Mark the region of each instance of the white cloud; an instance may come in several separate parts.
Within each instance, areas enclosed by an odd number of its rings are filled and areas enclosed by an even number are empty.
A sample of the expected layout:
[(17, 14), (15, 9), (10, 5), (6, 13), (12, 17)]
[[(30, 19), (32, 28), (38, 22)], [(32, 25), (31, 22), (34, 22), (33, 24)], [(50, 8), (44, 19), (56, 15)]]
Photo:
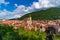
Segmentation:
[(13, 12), (10, 12), (5, 9), (2, 11), (0, 11), (0, 19), (6, 19), (8, 17), (5, 17), (11, 13)]
[(0, 0), (0, 3), (4, 3), (6, 1), (4, 0)]
[(3, 3), (6, 5), (10, 3), (8, 2)]
[(18, 18), (22, 16), (19, 15), (14, 15), (13, 18)]
[(25, 14), (26, 13), (25, 9), (26, 11), (25, 6), (21, 5), (17, 7), (14, 11), (14, 12), (11, 13), (14, 14)]
[(34, 11), (34, 9), (35, 9), (33, 5), (31, 7), (27, 7), (26, 11), (29, 13)]
[(18, 15), (12, 15), (14, 16), (10, 16), (5, 19), (7, 19), (18, 18), (22, 16)]
[(0, 16), (5, 16), (6, 14), (6, 12), (0, 12)]
[(34, 2), (33, 5), (34, 5), (36, 9), (40, 9), (40, 6), (38, 2)]
[(40, 7), (41, 6), (46, 8), (55, 7), (57, 5), (53, 5), (50, 1), (51, 0), (39, 0)]
[(0, 16), (5, 16), (9, 13), (11, 12), (9, 12), (5, 9), (2, 11), (0, 11)]
[(10, 3), (9, 2), (5, 2), (5, 0), (0, 0), (0, 4), (2, 4), (2, 3), (6, 5)]
[(18, 4), (14, 4), (16, 8), (17, 6), (18, 8)]

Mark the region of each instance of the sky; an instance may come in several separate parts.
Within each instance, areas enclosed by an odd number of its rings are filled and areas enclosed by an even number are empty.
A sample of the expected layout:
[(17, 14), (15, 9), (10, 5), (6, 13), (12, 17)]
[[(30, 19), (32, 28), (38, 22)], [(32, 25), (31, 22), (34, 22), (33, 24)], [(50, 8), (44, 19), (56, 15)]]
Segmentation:
[(30, 13), (34, 11), (45, 9), (53, 7), (60, 7), (60, 0), (0, 0), (0, 19), (7, 19), (18, 18), (28, 13)]

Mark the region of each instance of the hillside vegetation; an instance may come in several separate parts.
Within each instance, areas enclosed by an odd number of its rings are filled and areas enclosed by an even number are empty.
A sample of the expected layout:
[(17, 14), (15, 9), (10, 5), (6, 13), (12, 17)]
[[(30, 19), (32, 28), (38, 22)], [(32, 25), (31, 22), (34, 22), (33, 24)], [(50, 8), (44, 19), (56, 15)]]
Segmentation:
[(21, 20), (22, 20), (27, 17), (29, 17), (29, 15), (31, 15), (33, 20), (39, 20), (37, 19), (42, 20), (55, 20), (60, 19), (60, 8), (50, 8), (50, 9), (38, 11), (26, 14), (19, 18), (16, 19)]

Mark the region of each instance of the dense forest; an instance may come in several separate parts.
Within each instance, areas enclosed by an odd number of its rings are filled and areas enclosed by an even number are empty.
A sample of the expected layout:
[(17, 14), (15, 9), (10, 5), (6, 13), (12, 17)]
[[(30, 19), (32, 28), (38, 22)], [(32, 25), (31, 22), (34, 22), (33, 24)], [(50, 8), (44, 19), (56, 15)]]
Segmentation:
[(37, 11), (30, 13), (26, 14), (19, 18), (16, 19), (22, 20), (27, 17), (29, 17), (29, 15), (31, 15), (33, 20), (39, 20), (37, 19), (42, 20), (55, 20), (60, 19), (60, 8), (50, 8), (46, 10), (43, 10)]

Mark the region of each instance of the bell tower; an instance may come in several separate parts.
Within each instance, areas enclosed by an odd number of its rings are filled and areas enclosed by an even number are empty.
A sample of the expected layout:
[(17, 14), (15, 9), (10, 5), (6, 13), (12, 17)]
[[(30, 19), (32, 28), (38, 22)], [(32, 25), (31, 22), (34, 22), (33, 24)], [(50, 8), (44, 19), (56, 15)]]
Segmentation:
[(32, 18), (30, 14), (29, 17), (27, 21), (27, 25), (30, 26), (32, 25)]
[(29, 16), (30, 22), (32, 22), (32, 18), (30, 14)]

